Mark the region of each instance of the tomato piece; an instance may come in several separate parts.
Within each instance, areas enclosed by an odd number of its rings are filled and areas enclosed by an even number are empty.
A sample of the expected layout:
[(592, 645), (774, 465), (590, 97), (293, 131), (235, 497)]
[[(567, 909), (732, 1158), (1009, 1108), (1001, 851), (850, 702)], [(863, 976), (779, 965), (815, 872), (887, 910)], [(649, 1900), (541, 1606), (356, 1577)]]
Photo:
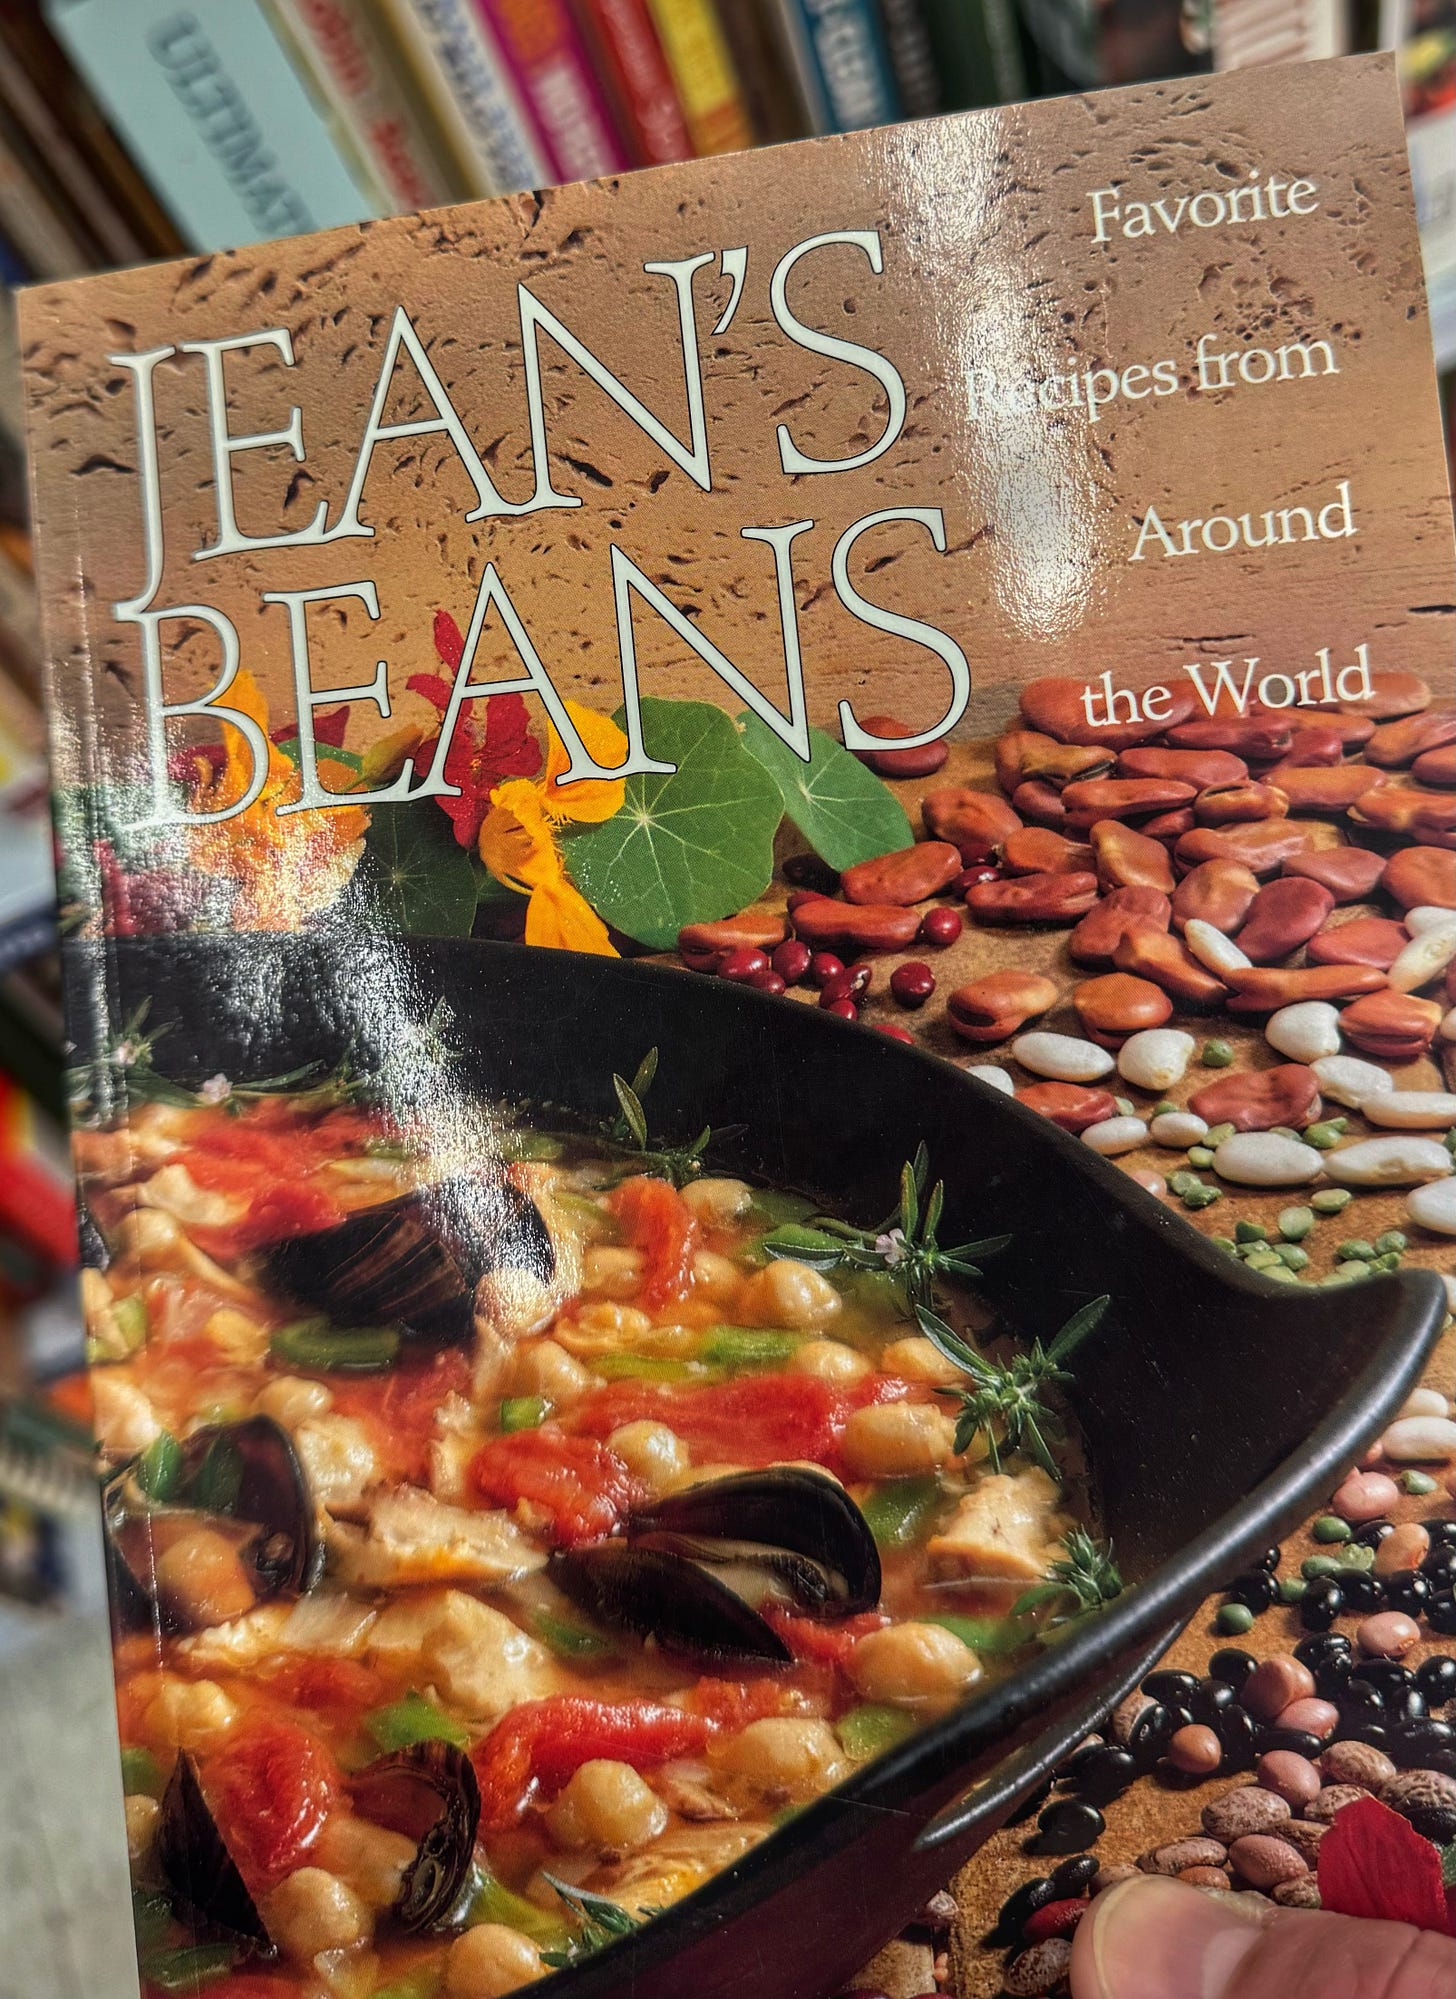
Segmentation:
[(612, 1703), (575, 1696), (553, 1696), (513, 1708), (471, 1753), (481, 1786), (483, 1822), (498, 1829), (515, 1822), (536, 1796), (554, 1797), (583, 1764), (600, 1758), (624, 1762), (641, 1771), (682, 1756), (702, 1753), (712, 1732), (706, 1717), (645, 1698)]
[(318, 1656), (298, 1656), (263, 1667), (259, 1683), (287, 1707), (309, 1709), (328, 1716), (347, 1717), (351, 1722), (386, 1698), (386, 1684), (378, 1673), (356, 1661)]
[(695, 1217), (676, 1189), (664, 1180), (642, 1176), (623, 1181), (608, 1197), (608, 1206), (619, 1222), (626, 1242), (644, 1253), (644, 1268), (641, 1300), (650, 1308), (659, 1308), (686, 1296), (691, 1286), (693, 1257), (699, 1243), (700, 1229)]
[(803, 1714), (805, 1689), (790, 1672), (781, 1677), (739, 1681), (710, 1678), (700, 1680), (692, 1695), (694, 1710), (702, 1714), (714, 1734), (736, 1735), (756, 1720)]
[(268, 1889), (302, 1865), (337, 1800), (343, 1780), (333, 1758), (317, 1737), (290, 1722), (256, 1719), (234, 1734), (207, 1762), (202, 1773), (206, 1795), (217, 1824), (250, 1888)]
[(471, 1462), (470, 1477), (481, 1497), (509, 1507), (526, 1500), (550, 1514), (556, 1541), (569, 1546), (603, 1537), (614, 1528), (638, 1493), (628, 1468), (606, 1445), (589, 1437), (569, 1436), (556, 1424), (546, 1424), (538, 1428), (519, 1431), (489, 1441)]
[(783, 1607), (770, 1601), (760, 1605), (760, 1614), (789, 1648), (797, 1661), (836, 1667), (844, 1666), (859, 1639), (888, 1625), (892, 1621), (887, 1614), (871, 1611), (832, 1623), (822, 1622), (794, 1614)]
[(603, 1437), (619, 1426), (642, 1418), (663, 1422), (684, 1439), (699, 1462), (722, 1461), (757, 1467), (792, 1460), (810, 1460), (832, 1466), (837, 1462), (839, 1442), (854, 1401), (813, 1376), (778, 1372), (742, 1377), (717, 1385), (667, 1384), (622, 1381), (593, 1392), (573, 1413), (576, 1426)]
[(466, 1393), (470, 1379), (469, 1357), (457, 1350), (436, 1353), (420, 1363), (408, 1358), (384, 1375), (356, 1377), (332, 1376), (329, 1383), (335, 1412), (365, 1420), (371, 1427), (371, 1438), (386, 1474), (412, 1484), (428, 1483), (430, 1445), (436, 1435), (436, 1413), (450, 1395)]

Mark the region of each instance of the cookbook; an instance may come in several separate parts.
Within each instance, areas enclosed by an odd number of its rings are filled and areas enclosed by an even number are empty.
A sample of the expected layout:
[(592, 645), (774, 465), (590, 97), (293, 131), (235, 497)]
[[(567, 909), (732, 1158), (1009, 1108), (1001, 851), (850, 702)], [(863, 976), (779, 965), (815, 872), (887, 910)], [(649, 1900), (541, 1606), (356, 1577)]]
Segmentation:
[[(239, 1999), (467, 1999), (598, 1967), (754, 1870), (875, 1771), (1121, 1611), (1143, 1578), (1138, 1539), (1109, 1526), (1131, 1474), (1092, 1446), (1092, 1404), (1138, 1311), (1137, 1242), (1185, 1259), (1190, 1329), (1208, 1300), (1376, 1286), (1393, 1270), (1456, 1270), (1456, 591), (1451, 516), (1398, 97), (1386, 58), (1161, 83), (692, 163), (31, 290), (22, 315), (66, 947), (90, 1380), (106, 1522), (126, 1814), (143, 1988)], [(1092, 1275), (1092, 1235), (1130, 1245), (1109, 1282)], [(1100, 1219), (1069, 1228), (1059, 1188)]]

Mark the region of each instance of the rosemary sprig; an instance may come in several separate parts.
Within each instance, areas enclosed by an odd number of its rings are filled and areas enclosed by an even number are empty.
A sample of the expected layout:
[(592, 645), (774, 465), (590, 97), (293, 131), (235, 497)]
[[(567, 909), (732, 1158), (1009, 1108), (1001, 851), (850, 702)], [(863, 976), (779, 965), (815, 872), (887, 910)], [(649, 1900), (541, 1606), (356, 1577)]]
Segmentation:
[(1065, 1557), (1049, 1563), (1044, 1581), (1027, 1590), (1014, 1604), (1011, 1615), (1018, 1616), (1054, 1605), (1063, 1606), (1048, 1620), (1051, 1626), (1060, 1626), (1102, 1608), (1120, 1596), (1124, 1586), (1113, 1556), (1112, 1544), (1095, 1540), (1079, 1526), (1064, 1536)]
[(769, 1257), (789, 1257), (823, 1271), (844, 1268), (888, 1274), (896, 1281), (910, 1310), (930, 1309), (937, 1281), (945, 1278), (977, 1279), (983, 1274), (974, 1258), (995, 1253), (1011, 1241), (1007, 1234), (951, 1246), (942, 1246), (937, 1238), (944, 1207), (944, 1183), (938, 1180), (926, 1195), (930, 1155), (922, 1142), (913, 1160), (902, 1167), (898, 1206), (871, 1229), (858, 1229), (833, 1217), (816, 1217), (808, 1227), (793, 1226), (769, 1233), (761, 1247)]
[(1061, 1478), (1051, 1446), (1064, 1440), (1060, 1423), (1045, 1398), (1047, 1390), (1068, 1384), (1072, 1377), (1064, 1364), (1099, 1323), (1111, 1302), (1105, 1294), (1084, 1305), (1067, 1320), (1047, 1347), (1039, 1340), (1004, 1364), (983, 1356), (929, 1307), (918, 1304), (915, 1315), (922, 1331), (949, 1361), (972, 1379), (973, 1388), (959, 1392), (962, 1406), (953, 1444), (957, 1453), (965, 1453), (978, 1435), (985, 1437), (988, 1457), (994, 1472), (1001, 1469), (1002, 1454), (1026, 1454), (1052, 1478)]
[(633, 1170), (666, 1179), (678, 1188), (703, 1173), (703, 1156), (712, 1138), (712, 1128), (706, 1125), (693, 1142), (687, 1147), (665, 1147), (652, 1145), (643, 1102), (657, 1075), (658, 1051), (654, 1045), (642, 1059), (631, 1084), (614, 1071), (612, 1081), (621, 1114), (608, 1130), (610, 1140), (634, 1154)]
[(542, 1962), (552, 1969), (566, 1968), (604, 1948), (609, 1944), (638, 1930), (655, 1911), (640, 1909), (636, 1917), (610, 1899), (570, 1886), (546, 1871), (544, 1876), (579, 1925), (576, 1932), (561, 1946), (541, 1951)]

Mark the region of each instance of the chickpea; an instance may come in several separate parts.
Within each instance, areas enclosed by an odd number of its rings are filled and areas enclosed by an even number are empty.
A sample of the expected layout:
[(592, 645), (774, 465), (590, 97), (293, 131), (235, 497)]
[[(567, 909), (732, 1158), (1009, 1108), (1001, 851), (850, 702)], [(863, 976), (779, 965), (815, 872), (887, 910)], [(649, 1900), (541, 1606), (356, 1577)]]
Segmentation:
[(666, 1830), (669, 1814), (664, 1804), (630, 1764), (607, 1759), (595, 1759), (580, 1766), (549, 1811), (547, 1821), (553, 1837), (564, 1847), (591, 1850), (605, 1858), (616, 1858), (639, 1849)]
[(796, 1330), (820, 1330), (841, 1313), (842, 1299), (824, 1275), (789, 1257), (773, 1260), (745, 1283), (739, 1305), (748, 1321), (764, 1325), (777, 1325)]
[(954, 1368), (927, 1337), (918, 1335), (902, 1338), (890, 1343), (881, 1351), (880, 1368), (883, 1373), (918, 1383), (944, 1385), (953, 1378)]
[(675, 1489), (691, 1465), (690, 1453), (681, 1439), (667, 1425), (644, 1419), (623, 1425), (611, 1433), (607, 1441), (610, 1448), (655, 1498)]
[(752, 1204), (753, 1190), (741, 1180), (718, 1176), (708, 1176), (688, 1183), (681, 1190), (681, 1198), (701, 1223), (710, 1228), (730, 1228), (742, 1218)]
[(577, 1400), (594, 1385), (595, 1376), (556, 1341), (548, 1338), (536, 1338), (525, 1342), (515, 1350), (508, 1371), (511, 1393), (518, 1395), (540, 1395), (556, 1404)]
[(345, 1883), (321, 1868), (306, 1867), (293, 1873), (265, 1898), (261, 1911), (270, 1935), (284, 1953), (299, 1964), (309, 1965), (323, 1952), (350, 1948), (369, 1940), (374, 1928), (369, 1910)]
[(632, 1349), (653, 1327), (649, 1314), (634, 1306), (603, 1299), (582, 1306), (575, 1314), (575, 1322), (582, 1332), (598, 1339), (607, 1338), (625, 1348)]
[(716, 1303), (727, 1305), (736, 1298), (744, 1283), (744, 1274), (731, 1259), (714, 1251), (702, 1250), (694, 1256), (692, 1269), (695, 1293)]
[(871, 1362), (856, 1350), (843, 1342), (830, 1339), (812, 1339), (801, 1344), (788, 1362), (788, 1371), (810, 1375), (835, 1386), (850, 1386), (873, 1371)]
[(238, 1707), (217, 1683), (206, 1680), (185, 1680), (165, 1675), (143, 1716), (143, 1730), (150, 1741), (174, 1749), (199, 1750), (211, 1746), (214, 1738), (230, 1729), (238, 1721)]
[(484, 1923), (469, 1930), (452, 1944), (445, 1965), (444, 1993), (447, 1999), (498, 1999), (540, 1976), (542, 1966), (536, 1949), (525, 1936), (504, 1924)]
[(315, 1848), (318, 1862), (342, 1881), (369, 1909), (378, 1912), (391, 1907), (399, 1895), (403, 1875), (416, 1856), (417, 1843), (405, 1836), (356, 1817), (331, 1815)]
[(291, 1429), (308, 1418), (326, 1414), (333, 1408), (334, 1399), (331, 1391), (324, 1383), (294, 1376), (281, 1376), (267, 1383), (255, 1398), (256, 1412), (269, 1416), (286, 1428)]
[(888, 1403), (867, 1406), (852, 1413), (846, 1425), (842, 1446), (845, 1463), (853, 1476), (868, 1478), (920, 1475), (937, 1469), (950, 1461), (954, 1451), (954, 1420), (932, 1404)]
[(817, 1718), (767, 1718), (752, 1723), (726, 1745), (721, 1758), (723, 1772), (760, 1792), (788, 1799), (808, 1799), (827, 1789), (843, 1775), (847, 1767), (840, 1744), (828, 1723)]
[(631, 1299), (639, 1289), (642, 1281), (643, 1256), (639, 1250), (617, 1245), (593, 1245), (586, 1250), (583, 1261), (583, 1290), (588, 1293), (623, 1300)]
[(977, 1654), (952, 1632), (938, 1625), (907, 1621), (868, 1634), (857, 1642), (850, 1657), (849, 1672), (857, 1689), (867, 1701), (917, 1705), (951, 1701), (980, 1678), (982, 1670)]
[(144, 1867), (149, 1858), (158, 1832), (162, 1808), (158, 1801), (144, 1794), (133, 1794), (126, 1797), (124, 1806), (128, 1859), (134, 1871)]

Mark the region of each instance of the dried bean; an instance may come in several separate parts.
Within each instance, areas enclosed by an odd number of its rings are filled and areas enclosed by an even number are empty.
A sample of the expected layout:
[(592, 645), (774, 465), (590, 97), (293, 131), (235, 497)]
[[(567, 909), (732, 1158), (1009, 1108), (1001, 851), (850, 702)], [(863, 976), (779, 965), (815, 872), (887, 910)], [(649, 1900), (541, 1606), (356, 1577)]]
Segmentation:
[(1399, 769), (1411, 766), (1422, 753), (1456, 743), (1456, 715), (1449, 711), (1428, 710), (1424, 712), (1377, 727), (1363, 749), (1366, 761), (1383, 769)]
[(1173, 1087), (1181, 1080), (1192, 1058), (1196, 1044), (1192, 1036), (1182, 1030), (1161, 1027), (1142, 1030), (1131, 1035), (1119, 1052), (1117, 1060), (1118, 1070), (1125, 1080), (1142, 1089), (1163, 1091)]
[(1381, 1448), (1387, 1458), (1398, 1463), (1449, 1462), (1456, 1459), (1456, 1423), (1449, 1418), (1421, 1416), (1396, 1419), (1381, 1436)]
[(839, 945), (855, 951), (903, 949), (913, 940), (920, 922), (916, 910), (895, 905), (857, 905), (819, 896), (795, 909), (792, 920), (796, 934), (814, 949)]
[(1111, 1072), (1114, 1066), (1113, 1056), (1091, 1041), (1059, 1033), (1037, 1030), (1018, 1037), (1012, 1044), (1011, 1053), (1016, 1060), (1033, 1074), (1065, 1082), (1088, 1083), (1097, 1081)]
[(1118, 1114), (1113, 1094), (1104, 1089), (1056, 1081), (1045, 1081), (1016, 1089), (1017, 1100), (1074, 1135), (1078, 1135), (1089, 1126)]
[(1432, 928), (1413, 938), (1402, 949), (1389, 968), (1388, 979), (1392, 990), (1408, 993), (1417, 991), (1440, 976), (1456, 955), (1456, 925), (1448, 928)]
[(1409, 940), (1402, 925), (1388, 918), (1357, 917), (1322, 930), (1309, 941), (1306, 957), (1310, 964), (1364, 964), (1388, 972)]
[(1180, 940), (1169, 934), (1139, 929), (1128, 929), (1115, 949), (1113, 961), (1117, 968), (1149, 979), (1189, 1007), (1210, 1007), (1226, 996), (1227, 986), (1196, 962)]
[(1341, 709), (1379, 721), (1417, 712), (1429, 706), (1432, 697), (1428, 684), (1414, 672), (1401, 669), (1375, 669), (1369, 673), (1370, 695), (1338, 703)]
[(1363, 848), (1347, 846), (1305, 852), (1288, 857), (1282, 865), (1282, 874), (1300, 876), (1320, 882), (1335, 895), (1338, 904), (1363, 900), (1371, 894), (1381, 877), (1385, 864), (1384, 858)]
[(1325, 1171), (1338, 1184), (1349, 1186), (1410, 1186), (1445, 1178), (1451, 1173), (1453, 1161), (1443, 1145), (1435, 1140), (1401, 1134), (1361, 1140), (1323, 1155)]
[(1385, 1129), (1406, 1130), (1446, 1130), (1456, 1126), (1456, 1094), (1440, 1091), (1392, 1090), (1375, 1095), (1362, 1107), (1368, 1122)]
[(1268, 964), (1287, 956), (1315, 935), (1334, 907), (1334, 897), (1317, 883), (1297, 877), (1280, 877), (1260, 889), (1238, 934), (1239, 949), (1255, 964)]
[(1002, 850), (1002, 864), (1010, 875), (1087, 872), (1093, 869), (1094, 857), (1090, 846), (1070, 839), (1045, 827), (1031, 827), (1018, 830), (1007, 839)]
[(1168, 729), (1167, 740), (1173, 747), (1202, 750), (1222, 750), (1253, 762), (1271, 762), (1287, 753), (1292, 741), (1293, 731), (1288, 719), (1273, 715), (1251, 715), (1240, 717), (1217, 717), (1185, 722)]
[(1179, 840), (1175, 856), (1187, 868), (1212, 859), (1230, 860), (1245, 865), (1262, 878), (1277, 874), (1283, 862), (1293, 854), (1338, 843), (1337, 829), (1317, 821), (1279, 819), (1221, 828), (1199, 827)]
[(1072, 873), (1032, 875), (1010, 880), (978, 884), (967, 891), (965, 905), (980, 922), (1001, 925), (1068, 925), (1089, 912), (1097, 898), (1097, 877), (1091, 874)]
[(1065, 826), (1068, 816), (1058, 789), (1047, 781), (1027, 779), (1018, 785), (1011, 796), (1012, 806), (1023, 818), (1055, 830)]
[(1287, 812), (1338, 815), (1386, 781), (1383, 774), (1358, 764), (1337, 764), (1331, 767), (1301, 768), (1282, 763), (1268, 771), (1268, 780), (1285, 799)]
[(1215, 1152), (1214, 1169), (1220, 1177), (1237, 1185), (1279, 1187), (1306, 1185), (1319, 1176), (1323, 1156), (1315, 1149), (1295, 1139), (1268, 1132), (1239, 1133), (1221, 1142)]
[(1364, 1619), (1357, 1627), (1355, 1636), (1358, 1647), (1368, 1657), (1400, 1659), (1405, 1656), (1421, 1639), (1420, 1627), (1412, 1618), (1401, 1612), (1385, 1611)]
[(1172, 902), (1173, 923), (1181, 930), (1191, 921), (1200, 920), (1226, 935), (1234, 935), (1244, 920), (1259, 888), (1258, 877), (1242, 863), (1225, 860), (1211, 860), (1194, 866), (1177, 885)]
[(1142, 1855), (1137, 1862), (1138, 1871), (1171, 1878), (1190, 1867), (1221, 1867), (1227, 1859), (1227, 1845), (1216, 1838), (1194, 1834), (1168, 1842)]
[(1271, 1016), (1264, 1026), (1265, 1038), (1276, 1051), (1296, 1062), (1307, 1064), (1338, 1054), (1342, 1045), (1337, 1008), (1324, 1001), (1305, 1001), (1281, 1009)]
[(1255, 967), (1228, 974), (1227, 983), (1232, 993), (1228, 1009), (1235, 1013), (1269, 1013), (1298, 1001), (1378, 994), (1384, 987), (1384, 975), (1370, 966), (1315, 966), (1289, 968)]
[(1408, 1196), (1406, 1207), (1410, 1220), (1433, 1233), (1449, 1236), (1456, 1235), (1456, 1180), (1442, 1179), (1417, 1188)]
[(1160, 986), (1120, 971), (1081, 982), (1073, 991), (1072, 1000), (1085, 1033), (1105, 1046), (1118, 1047), (1130, 1035), (1145, 1029), (1160, 1027), (1172, 1015), (1172, 1001)]
[(1197, 696), (1190, 684), (1177, 685), (1168, 690), (1166, 719), (1154, 721), (1141, 716), (1132, 721), (1117, 721), (1105, 726), (1093, 726), (1087, 719), (1086, 682), (1081, 678), (1056, 676), (1032, 680), (1022, 690), (1019, 697), (1020, 712), (1030, 727), (1065, 742), (1119, 750), (1161, 735), (1170, 723), (1182, 723), (1196, 712)]
[(947, 786), (928, 792), (922, 800), (921, 813), (927, 832), (934, 840), (948, 842), (956, 848), (965, 864), (989, 860), (1022, 825), (1020, 816), (1007, 802), (989, 793), (962, 786)]
[(1036, 756), (1056, 751), (1062, 747), (1054, 738), (1038, 732), (1024, 729), (1013, 729), (1005, 732), (997, 739), (994, 751), (996, 777), (1004, 792), (1010, 795), (1023, 779), (1033, 775), (1032, 764)]
[(1063, 788), (1062, 799), (1074, 824), (1089, 827), (1102, 819), (1140, 819), (1150, 815), (1191, 805), (1197, 794), (1193, 785), (1168, 779), (1148, 778), (1097, 778), (1075, 782)]
[(1211, 924), (1198, 917), (1185, 922), (1183, 935), (1186, 947), (1195, 958), (1216, 976), (1222, 977), (1231, 971), (1247, 968), (1252, 961), (1240, 946)]
[(956, 846), (947, 841), (930, 840), (853, 865), (841, 874), (841, 892), (848, 901), (860, 906), (893, 905), (905, 907), (925, 901), (948, 886), (959, 874), (964, 863)]
[(1081, 1135), (1083, 1143), (1101, 1155), (1111, 1158), (1136, 1149), (1148, 1141), (1148, 1127), (1142, 1119), (1133, 1115), (1119, 1115), (1086, 1128)]
[(1456, 839), (1456, 797), (1392, 785), (1367, 792), (1348, 813), (1352, 823), (1386, 832), (1411, 835), (1418, 842), (1442, 848), (1449, 848)]
[(1341, 764), (1348, 744), (1347, 731), (1352, 725), (1362, 742), (1373, 732), (1374, 724), (1354, 717), (1315, 721), (1297, 720), (1289, 751), (1274, 769), (1323, 767)]
[(1266, 782), (1246, 780), (1239, 784), (1206, 788), (1199, 795), (1194, 806), (1195, 822), (1202, 826), (1223, 826), (1284, 818), (1289, 810), (1289, 801), (1283, 791)]
[(1211, 787), (1238, 783), (1248, 776), (1248, 769), (1243, 760), (1226, 752), (1169, 749), (1152, 747), (1134, 747), (1121, 752), (1117, 759), (1117, 771), (1122, 777), (1168, 779), (1192, 786), (1196, 792)]
[(783, 918), (773, 913), (748, 911), (737, 917), (685, 926), (678, 932), (677, 947), (680, 956), (693, 970), (716, 971), (723, 958), (731, 951), (742, 948), (770, 951), (784, 939), (786, 926)]
[(1304, 1064), (1286, 1063), (1256, 1072), (1232, 1072), (1207, 1084), (1189, 1098), (1189, 1108), (1212, 1125), (1231, 1124), (1236, 1132), (1268, 1131), (1279, 1126), (1303, 1125), (1319, 1113), (1318, 1083), (1313, 1070)]
[(1417, 757), (1412, 766), (1412, 773), (1421, 784), (1441, 789), (1456, 788), (1456, 744), (1448, 744), (1442, 747), (1428, 750)]
[(1203, 1807), (1200, 1819), (1206, 1834), (1229, 1849), (1237, 1839), (1271, 1832), (1291, 1817), (1291, 1805), (1273, 1790), (1255, 1785), (1241, 1785)]
[(1166, 932), (1171, 918), (1171, 907), (1168, 897), (1157, 890), (1143, 887), (1117, 888), (1104, 897), (1077, 925), (1068, 938), (1068, 951), (1079, 965), (1110, 966), (1118, 944), (1128, 929), (1140, 926)]
[(1231, 1846), (1229, 1856), (1238, 1874), (1256, 1888), (1267, 1891), (1278, 1885), (1300, 1878), (1309, 1871), (1303, 1856), (1285, 1841), (1271, 1836), (1255, 1834), (1239, 1839)]
[(981, 1045), (1010, 1039), (1027, 1021), (1054, 1006), (1059, 992), (1053, 981), (1037, 973), (1009, 967), (988, 973), (953, 990), (947, 998), (947, 1013), (953, 1028), (965, 1039)]
[(1429, 1048), (1441, 1020), (1443, 1009), (1434, 1002), (1386, 989), (1367, 993), (1343, 1011), (1342, 1030), (1348, 1040), (1367, 1053), (1381, 1055), (1404, 1054), (1404, 1059), (1412, 1059)]
[(1241, 1695), (1242, 1704), (1259, 1720), (1271, 1722), (1293, 1702), (1313, 1695), (1316, 1687), (1314, 1675), (1304, 1662), (1289, 1655), (1277, 1654), (1260, 1662), (1244, 1684)]
[[(1372, 1795), (1371, 1790), (1362, 1785), (1351, 1782), (1331, 1783), (1327, 1781), (1315, 1800), (1304, 1809), (1305, 1821), (1329, 1825), (1347, 1805)], [(1368, 1745), (1353, 1744), (1348, 1746), (1362, 1748)], [(1338, 1749), (1348, 1745), (1336, 1744), (1333, 1748)], [(1324, 1754), (1327, 1758), (1332, 1752), (1327, 1750)]]
[(1338, 1103), (1359, 1109), (1370, 1096), (1393, 1089), (1393, 1080), (1388, 1071), (1355, 1057), (1337, 1055), (1320, 1057), (1312, 1063), (1323, 1095)]
[[(926, 744), (906, 749), (863, 749), (852, 752), (860, 761), (882, 778), (891, 780), (921, 778), (934, 774), (944, 766), (949, 753), (947, 741), (942, 736)], [(892, 715), (877, 714), (864, 717), (860, 725), (866, 734), (884, 738), (908, 737), (922, 732)]]
[(1174, 885), (1173, 871), (1167, 852), (1159, 842), (1116, 820), (1102, 819), (1090, 826), (1089, 834), (1096, 861), (1097, 877), (1106, 888), (1143, 887), (1171, 895)]

